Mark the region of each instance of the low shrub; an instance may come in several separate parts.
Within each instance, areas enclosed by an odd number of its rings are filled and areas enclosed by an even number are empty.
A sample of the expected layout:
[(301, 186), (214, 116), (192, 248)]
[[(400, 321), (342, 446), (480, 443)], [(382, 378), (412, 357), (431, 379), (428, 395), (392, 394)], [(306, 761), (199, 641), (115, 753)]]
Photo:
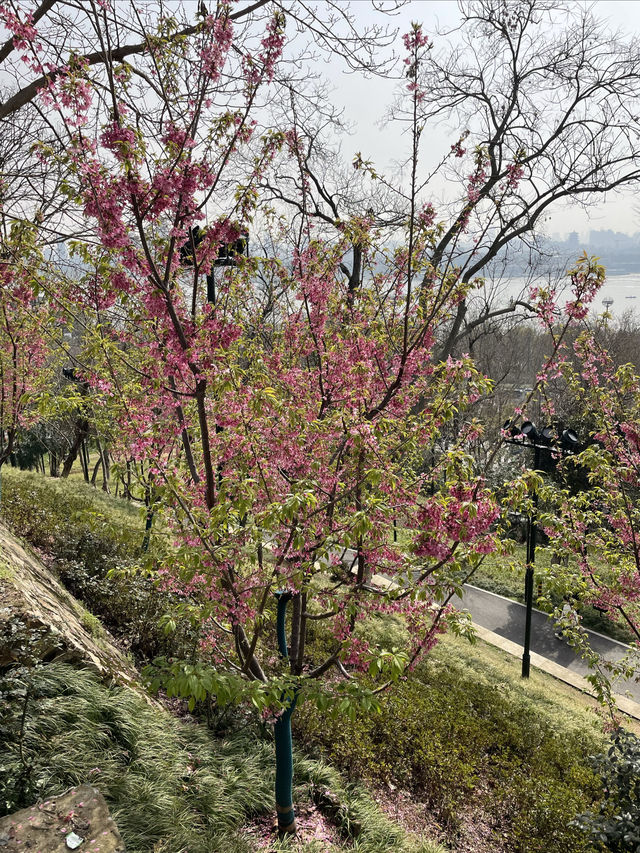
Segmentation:
[(606, 752), (589, 758), (591, 765), (598, 774), (602, 786), (603, 798), (598, 812), (591, 811), (580, 815), (574, 823), (588, 833), (598, 850), (620, 853), (640, 850), (640, 738), (621, 728), (612, 734), (610, 747)]
[(597, 780), (584, 758), (603, 742), (595, 726), (585, 727), (583, 719), (545, 706), (544, 700), (521, 692), (488, 666), (474, 673), (470, 662), (451, 653), (439, 645), (431, 657), (406, 680), (381, 697), (382, 713), (370, 715), (359, 713), (355, 721), (328, 719), (306, 704), (293, 718), (297, 738), (319, 755), (343, 769), (353, 778), (361, 778), (372, 784), (390, 783), (412, 791), (412, 795), (430, 806), (454, 842), (463, 817), (471, 808), (489, 816), (496, 831), (509, 837), (510, 849), (524, 853), (573, 853), (590, 850), (589, 843), (577, 827), (568, 825), (573, 815), (593, 803), (598, 794)]

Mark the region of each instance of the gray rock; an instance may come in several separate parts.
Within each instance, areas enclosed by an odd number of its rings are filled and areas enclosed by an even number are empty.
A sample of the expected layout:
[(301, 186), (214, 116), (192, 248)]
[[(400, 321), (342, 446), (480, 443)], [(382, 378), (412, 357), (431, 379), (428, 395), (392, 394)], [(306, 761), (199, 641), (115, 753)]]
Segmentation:
[(82, 785), (56, 797), (51, 797), (43, 802), (0, 819), (0, 850), (5, 851), (31, 851), (35, 853), (67, 853), (69, 849), (89, 853), (125, 853), (125, 848), (102, 794), (90, 785)]
[(57, 580), (49, 569), (8, 531), (4, 525), (0, 524), (0, 668), (19, 661), (19, 650), (11, 648), (11, 621), (17, 618), (28, 630), (37, 632), (40, 636), (35, 652), (39, 658), (48, 660), (53, 657), (93, 670), (104, 683), (114, 683), (132, 688), (150, 704), (156, 704), (141, 687), (138, 673), (131, 663), (114, 644), (111, 636)]

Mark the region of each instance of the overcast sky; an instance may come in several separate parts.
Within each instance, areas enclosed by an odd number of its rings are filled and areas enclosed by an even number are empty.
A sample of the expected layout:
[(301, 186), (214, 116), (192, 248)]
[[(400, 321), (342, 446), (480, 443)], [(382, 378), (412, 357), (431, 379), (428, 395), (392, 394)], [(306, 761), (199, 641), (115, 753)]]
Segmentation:
[[(398, 85), (397, 81), (375, 79), (365, 80), (360, 75), (346, 74), (337, 71), (329, 73), (336, 87), (334, 94), (335, 102), (342, 105), (354, 128), (353, 135), (344, 140), (343, 151), (347, 159), (358, 151), (382, 168), (405, 151), (407, 143), (396, 126), (384, 122), (385, 112), (391, 102)], [(545, 225), (545, 232), (562, 236), (575, 229), (585, 238), (590, 230), (608, 228), (628, 233), (640, 232), (640, 193), (633, 195), (612, 195), (603, 203), (584, 211), (575, 207), (555, 208)], [(458, 22), (458, 8), (456, 0), (411, 0), (392, 20), (402, 33), (407, 31), (412, 20), (421, 22), (426, 32), (432, 34), (438, 24), (445, 27)], [(597, 0), (593, 3), (576, 5), (593, 6), (598, 17), (607, 20), (613, 28), (631, 34), (640, 34), (640, 0)], [(364, 21), (372, 16), (371, 6), (363, 0), (355, 0), (352, 7)], [(449, 137), (442, 135), (439, 140), (445, 146)]]

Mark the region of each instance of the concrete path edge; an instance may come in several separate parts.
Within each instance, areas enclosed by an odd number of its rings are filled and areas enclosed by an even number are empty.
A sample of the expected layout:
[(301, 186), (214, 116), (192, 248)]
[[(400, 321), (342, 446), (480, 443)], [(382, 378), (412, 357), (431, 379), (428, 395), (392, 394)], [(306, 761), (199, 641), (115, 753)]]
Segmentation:
[[(531, 652), (531, 665), (537, 669), (593, 697), (594, 693), (591, 685), (585, 678), (558, 664), (536, 653)], [(483, 641), (515, 657), (521, 658), (523, 653), (523, 647), (518, 644), (472, 622), (477, 637)], [(619, 710), (636, 720), (640, 720), (640, 704), (620, 694), (613, 693), (613, 698)]]

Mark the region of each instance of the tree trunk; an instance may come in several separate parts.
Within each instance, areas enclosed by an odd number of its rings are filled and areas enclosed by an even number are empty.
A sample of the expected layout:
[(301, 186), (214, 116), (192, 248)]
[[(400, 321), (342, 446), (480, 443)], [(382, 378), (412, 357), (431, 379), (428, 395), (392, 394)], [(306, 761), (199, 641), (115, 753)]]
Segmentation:
[(278, 831), (280, 835), (296, 834), (296, 826), (292, 795), (293, 771), (293, 759), (291, 725), (291, 718), (295, 705), (295, 698), (274, 724), (276, 767), (275, 791)]
[[(62, 478), (67, 478), (76, 459), (81, 449), (89, 430), (89, 421), (83, 418), (78, 418), (75, 423), (75, 436), (69, 452), (65, 459), (61, 475)], [(88, 480), (88, 472), (87, 474), (87, 482)]]
[(99, 462), (102, 467), (102, 474), (103, 478), (102, 489), (105, 492), (109, 493), (109, 478), (110, 474), (109, 465), (109, 451), (103, 447), (98, 437), (96, 437), (97, 448), (99, 455)]
[(100, 447), (103, 465), (103, 491), (109, 493), (110, 473), (110, 454), (108, 448), (104, 448)]
[(89, 484), (89, 453), (88, 448), (87, 437), (85, 436), (80, 449), (80, 457), (81, 465), (85, 482)]
[[(146, 516), (145, 531), (141, 549), (142, 553), (146, 553), (149, 546), (154, 514), (154, 500), (152, 483), (151, 482), (145, 491)], [(150, 482), (152, 478), (150, 474)]]

